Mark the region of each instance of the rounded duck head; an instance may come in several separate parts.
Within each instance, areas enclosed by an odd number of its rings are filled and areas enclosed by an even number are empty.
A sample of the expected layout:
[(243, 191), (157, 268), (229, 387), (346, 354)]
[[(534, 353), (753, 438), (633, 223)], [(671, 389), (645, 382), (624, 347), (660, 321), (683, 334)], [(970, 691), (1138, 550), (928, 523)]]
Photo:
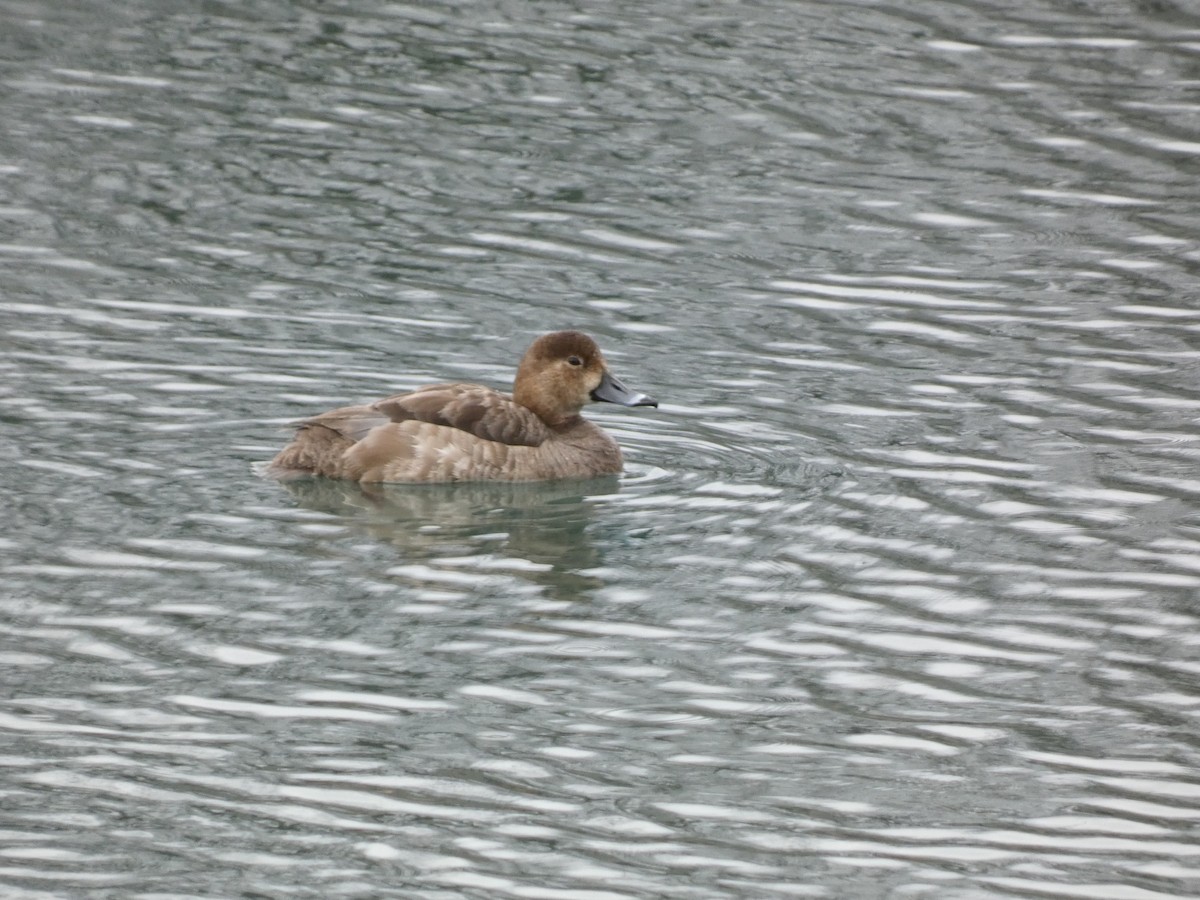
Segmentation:
[(540, 336), (526, 351), (519, 366), (514, 383), (513, 400), (532, 411), (551, 428), (561, 428), (573, 424), (577, 420), (584, 405), (591, 401), (606, 401), (628, 406), (657, 406), (657, 402), (648, 396), (628, 389), (609, 372), (603, 355), (595, 341), (586, 334), (576, 331), (560, 331)]

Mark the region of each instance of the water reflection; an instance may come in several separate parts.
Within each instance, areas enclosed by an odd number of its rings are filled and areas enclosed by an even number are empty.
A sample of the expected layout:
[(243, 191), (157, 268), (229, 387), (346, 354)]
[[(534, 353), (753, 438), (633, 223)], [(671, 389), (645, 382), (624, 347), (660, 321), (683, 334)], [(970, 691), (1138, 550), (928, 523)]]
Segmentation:
[(554, 596), (569, 600), (603, 583), (581, 573), (605, 564), (603, 550), (593, 537), (595, 500), (619, 490), (618, 479), (532, 483), (469, 483), (432, 485), (366, 484), (321, 478), (297, 478), (279, 482), (302, 507), (331, 514), (341, 523), (395, 549), (398, 563), (388, 574), (410, 578), (413, 585), (475, 583), (489, 575), (520, 573), (522, 580), (553, 587)]

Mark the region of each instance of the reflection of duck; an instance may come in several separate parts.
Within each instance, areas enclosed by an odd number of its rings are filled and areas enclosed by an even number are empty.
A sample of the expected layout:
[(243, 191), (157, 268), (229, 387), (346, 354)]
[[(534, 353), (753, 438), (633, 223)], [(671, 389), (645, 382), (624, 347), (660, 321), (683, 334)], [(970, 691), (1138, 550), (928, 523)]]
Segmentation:
[(312, 475), (371, 482), (528, 481), (589, 478), (620, 473), (622, 465), (621, 449), (609, 435), (579, 414), (589, 400), (604, 400), (628, 406), (658, 405), (653, 399), (630, 390), (609, 373), (603, 356), (593, 339), (579, 332), (565, 331), (540, 336), (527, 350), (517, 371), (512, 398), (479, 384), (442, 384), (429, 386), (368, 405), (339, 408), (303, 421), (294, 439), (269, 464), (266, 472), (282, 477)]
[(480, 544), (481, 539), (495, 540), (494, 549), (506, 558), (535, 564), (524, 575), (535, 581), (556, 585), (556, 593), (585, 590), (595, 587), (593, 579), (579, 572), (601, 566), (602, 560), (589, 534), (596, 504), (591, 499), (618, 491), (618, 480), (611, 476), (594, 480), (529, 483), (482, 482), (435, 486), (364, 484), (321, 478), (286, 479), (283, 484), (301, 506), (339, 516), (345, 524), (399, 548), (409, 563), (463, 559), (487, 557), (488, 544)]

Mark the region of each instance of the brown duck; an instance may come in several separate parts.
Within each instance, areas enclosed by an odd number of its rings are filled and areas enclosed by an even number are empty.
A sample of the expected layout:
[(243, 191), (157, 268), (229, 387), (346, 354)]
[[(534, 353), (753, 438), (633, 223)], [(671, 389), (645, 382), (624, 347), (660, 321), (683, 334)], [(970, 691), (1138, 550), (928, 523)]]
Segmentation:
[(561, 331), (541, 336), (529, 347), (519, 364), (512, 397), (481, 385), (460, 383), (430, 385), (367, 405), (342, 407), (302, 421), (293, 440), (268, 464), (267, 473), (280, 477), (312, 475), (372, 482), (528, 481), (589, 478), (620, 473), (623, 457), (615, 439), (580, 414), (588, 400), (612, 402), (627, 406), (658, 406), (654, 399), (629, 389), (610, 373), (600, 349), (590, 337), (577, 331)]

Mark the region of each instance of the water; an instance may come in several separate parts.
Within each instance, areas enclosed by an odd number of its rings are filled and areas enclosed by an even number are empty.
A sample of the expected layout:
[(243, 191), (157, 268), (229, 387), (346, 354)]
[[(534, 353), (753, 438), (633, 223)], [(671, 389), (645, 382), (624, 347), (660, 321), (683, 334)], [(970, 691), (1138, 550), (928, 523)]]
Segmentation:
[[(10, 897), (522, 897), (579, 900), (745, 897), (1200, 897), (1198, 378), (1200, 18), (1183, 4), (915, 3), (585, 4), (76, 3), (0, 0), (0, 440), (3, 451), (0, 619), (0, 883)], [(531, 336), (561, 326), (594, 333), (623, 381), (660, 399), (660, 410), (593, 409), (628, 454), (620, 483), (433, 487), (281, 486), (251, 471), (285, 442), (290, 419), (447, 378), (505, 385)]]

